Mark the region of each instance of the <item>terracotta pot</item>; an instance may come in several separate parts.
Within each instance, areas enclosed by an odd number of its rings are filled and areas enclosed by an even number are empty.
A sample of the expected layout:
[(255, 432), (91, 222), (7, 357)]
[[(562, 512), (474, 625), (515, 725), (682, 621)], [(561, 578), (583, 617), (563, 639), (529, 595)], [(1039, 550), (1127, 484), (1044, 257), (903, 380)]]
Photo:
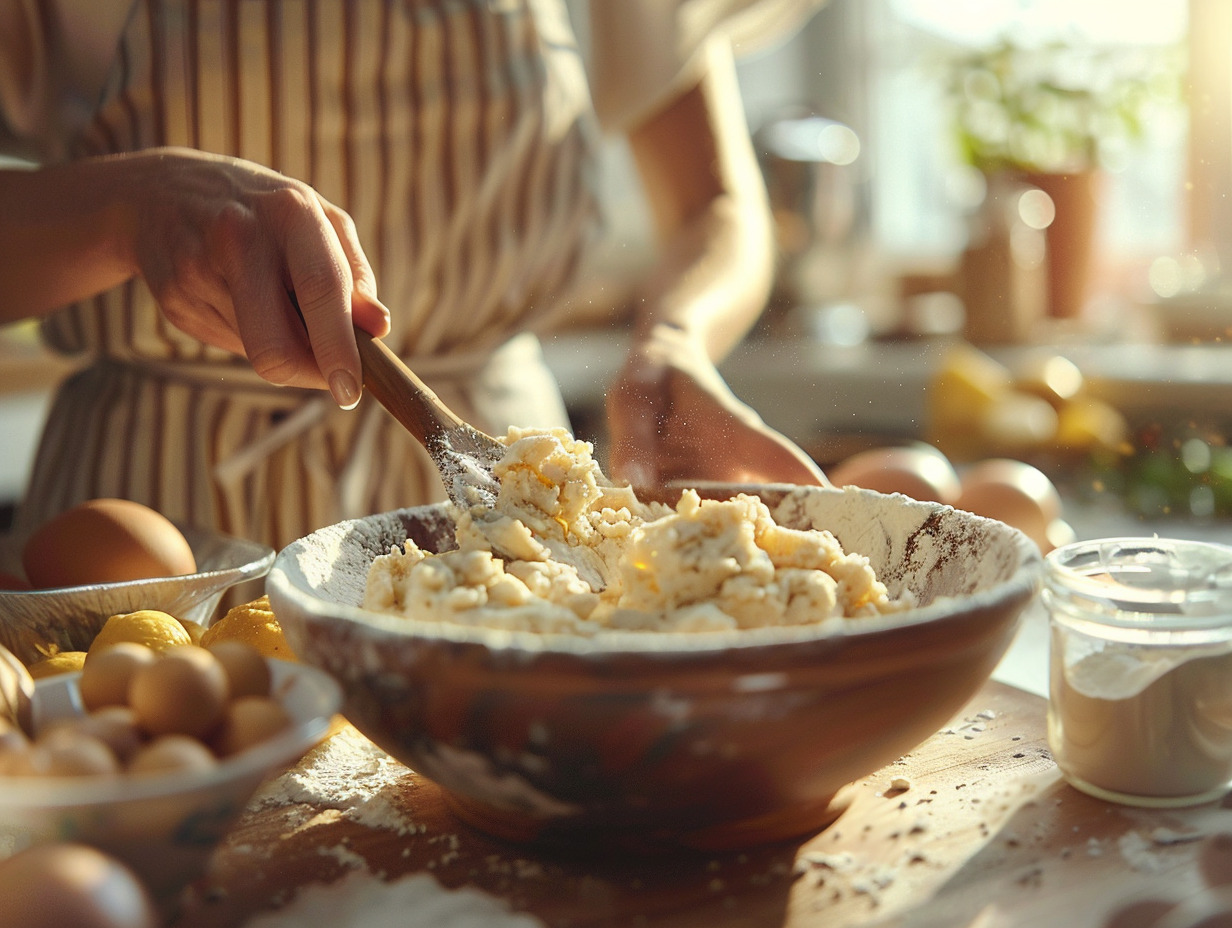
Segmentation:
[(1055, 204), (1056, 216), (1045, 232), (1048, 258), (1048, 314), (1055, 318), (1071, 319), (1081, 316), (1092, 294), (1092, 286), (1097, 260), (1096, 237), (1103, 176), (1098, 170), (1074, 173), (1047, 173), (1023, 172), (1022, 180), (1046, 192)]

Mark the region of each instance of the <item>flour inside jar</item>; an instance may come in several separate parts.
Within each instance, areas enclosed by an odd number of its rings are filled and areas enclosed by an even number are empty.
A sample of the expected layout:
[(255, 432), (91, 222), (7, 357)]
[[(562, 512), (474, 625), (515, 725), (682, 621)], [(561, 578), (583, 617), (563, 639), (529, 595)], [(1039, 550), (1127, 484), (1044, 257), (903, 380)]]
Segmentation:
[(1055, 760), (1064, 772), (1079, 785), (1124, 797), (1166, 800), (1217, 796), (1232, 779), (1232, 652), (1224, 645), (1204, 649), (1137, 646), (1107, 643), (1067, 664), (1064, 643), (1065, 630), (1054, 628), (1050, 688), (1049, 741)]

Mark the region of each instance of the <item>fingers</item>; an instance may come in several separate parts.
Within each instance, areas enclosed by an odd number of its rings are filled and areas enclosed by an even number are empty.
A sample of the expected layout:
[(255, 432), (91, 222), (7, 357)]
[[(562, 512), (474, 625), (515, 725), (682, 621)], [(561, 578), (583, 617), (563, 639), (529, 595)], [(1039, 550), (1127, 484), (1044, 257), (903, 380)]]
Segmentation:
[(354, 284), (350, 263), (334, 228), (318, 205), (316, 210), (293, 216), (287, 229), (284, 247), (287, 270), (317, 366), (339, 406), (351, 409), (360, 398), (361, 371), (360, 362), (354, 339), (351, 315), (351, 303)]
[(829, 485), (822, 471), (803, 449), (773, 429), (713, 377), (696, 377), (697, 372), (634, 362), (623, 370), (623, 376), (608, 393), (609, 431), (612, 443), (608, 463), (612, 476), (639, 486), (659, 486), (674, 482), (712, 480), (730, 483), (779, 482), (806, 485)]
[(667, 386), (667, 370), (663, 366), (646, 361), (640, 352), (634, 352), (626, 362), (619, 378), (608, 391), (605, 398), (611, 443), (608, 465), (610, 475), (637, 487), (655, 487), (661, 484), (662, 430), (670, 415), (670, 391)]
[(135, 157), (128, 166), (147, 213), (154, 218), (135, 228), (133, 250), (138, 268), (171, 323), (208, 343), (245, 355), (258, 374), (274, 384), (329, 389), (341, 407), (353, 407), (360, 398), (361, 369), (352, 321), (376, 336), (389, 332), (389, 313), (377, 300), (375, 276), (361, 246), (352, 219), (305, 184), (246, 161), (169, 148)]
[(160, 301), (164, 314), (178, 328), (200, 341), (240, 356), (245, 356), (244, 344), (238, 332), (229, 292), (221, 279), (217, 287), (211, 289), (207, 295), (184, 293), (176, 297)]
[[(246, 356), (258, 374), (271, 382), (290, 386), (327, 387), (340, 407), (353, 408), (360, 400), (362, 373), (352, 327), (352, 303), (362, 304), (365, 326), (384, 334), (388, 329), (387, 312), (375, 298), (375, 279), (355, 235), (353, 223), (342, 211), (329, 207), (308, 188), (289, 186), (264, 194), (253, 209), (236, 205), (221, 210), (215, 228), (223, 273), (236, 308), (235, 318)], [(373, 295), (356, 290), (355, 272), (359, 272), (362, 286)]]
[(751, 433), (746, 443), (748, 450), (744, 457), (746, 465), (735, 479), (739, 482), (774, 482), (801, 485), (829, 486), (830, 483), (819, 466), (798, 446), (782, 435), (769, 429), (760, 429)]
[(282, 246), (267, 233), (262, 217), (247, 205), (231, 202), (220, 208), (206, 235), (207, 250), (226, 286), (233, 309), (235, 326), (243, 345), (243, 352), (256, 372), (271, 383), (289, 386), (320, 387), (324, 382), (314, 360), (308, 334), (288, 296)]
[(352, 322), (377, 337), (387, 335), (390, 329), (390, 315), (388, 309), (377, 300), (376, 278), (363, 250), (352, 218), (344, 211), (321, 198), (322, 206), (338, 237), (339, 242), (347, 257), (353, 279), (352, 310)]

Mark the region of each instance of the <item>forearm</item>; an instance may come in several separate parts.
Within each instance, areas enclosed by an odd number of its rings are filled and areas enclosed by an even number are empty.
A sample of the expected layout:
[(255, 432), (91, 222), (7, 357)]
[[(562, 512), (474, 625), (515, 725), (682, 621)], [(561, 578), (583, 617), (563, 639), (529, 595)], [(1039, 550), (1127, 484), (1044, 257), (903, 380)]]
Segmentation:
[(376, 281), (350, 217), (306, 184), (250, 161), (181, 148), (162, 148), (100, 158), (32, 172), (0, 171), (0, 322), (35, 316), (140, 275), (166, 321), (203, 343), (246, 357), (257, 373), (276, 385), (329, 388), (341, 406), (352, 407), (359, 399), (361, 370), (354, 332), (355, 324), (380, 337), (389, 331), (389, 315), (376, 297)]
[(699, 83), (631, 132), (630, 141), (655, 217), (657, 230), (663, 243), (658, 262), (637, 293), (637, 333), (644, 336), (662, 322), (683, 330), (703, 345), (712, 359), (719, 360), (745, 335), (763, 311), (774, 277), (773, 232), (765, 187), (746, 126), (733, 64), (723, 49), (710, 52), (706, 73)]
[(0, 322), (42, 315), (58, 307), (108, 289), (133, 276), (135, 270), (128, 241), (129, 212), (125, 207), (116, 159), (91, 159), (67, 165), (32, 170), (0, 169)]
[(682, 330), (703, 345), (710, 358), (717, 363), (746, 335), (763, 311), (772, 283), (773, 258), (768, 229), (757, 211), (749, 211), (730, 199), (718, 200), (677, 233), (636, 295), (636, 335), (648, 337), (656, 325), (664, 324)]

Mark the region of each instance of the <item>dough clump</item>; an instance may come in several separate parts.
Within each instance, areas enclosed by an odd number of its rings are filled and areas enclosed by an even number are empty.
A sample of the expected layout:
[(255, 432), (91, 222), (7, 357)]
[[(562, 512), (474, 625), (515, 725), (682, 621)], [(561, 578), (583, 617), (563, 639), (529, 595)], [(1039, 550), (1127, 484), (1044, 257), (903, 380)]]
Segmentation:
[(495, 509), (453, 510), (458, 548), (438, 554), (422, 550), (411, 540), (374, 560), (367, 578), (364, 608), (416, 618), (508, 630), (595, 635), (607, 630), (697, 632), (815, 624), (898, 612), (912, 605), (910, 597), (892, 599), (864, 556), (845, 552), (830, 531), (780, 527), (761, 498), (744, 493), (727, 500), (703, 500), (695, 490), (684, 491), (675, 507), (638, 499), (631, 488), (605, 477), (593, 456), (593, 446), (561, 429), (512, 429), (503, 440), (509, 450), (493, 470), (501, 485)]

